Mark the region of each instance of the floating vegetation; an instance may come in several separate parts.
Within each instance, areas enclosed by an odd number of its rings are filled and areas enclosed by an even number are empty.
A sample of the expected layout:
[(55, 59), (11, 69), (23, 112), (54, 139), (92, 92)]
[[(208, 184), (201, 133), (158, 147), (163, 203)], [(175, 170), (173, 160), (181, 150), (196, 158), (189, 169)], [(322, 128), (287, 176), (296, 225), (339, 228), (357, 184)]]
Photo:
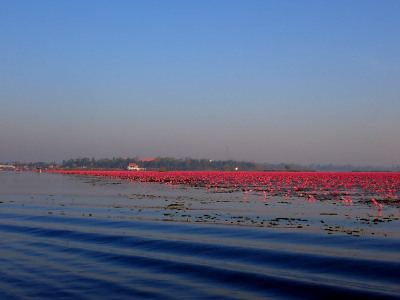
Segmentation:
[[(336, 201), (348, 205), (352, 205), (354, 201), (367, 203), (369, 205), (380, 207), (384, 205), (391, 205), (400, 206), (400, 173), (382, 173), (362, 172), (358, 173), (312, 172), (203, 172), (178, 171), (170, 172), (142, 171), (135, 172), (123, 171), (49, 171), (61, 173), (96, 176), (96, 178), (104, 178), (125, 179), (129, 181), (150, 182), (156, 182), (174, 186), (179, 185), (203, 188), (210, 192), (226, 194), (241, 191), (247, 196), (254, 195), (265, 199), (269, 196), (291, 198), (303, 198), (309, 201)], [(136, 197), (151, 197), (151, 195), (132, 195)], [(120, 184), (123, 182), (117, 181), (106, 184)], [(291, 203), (286, 200), (279, 203)]]
[[(374, 233), (384, 230), (395, 233), (391, 223), (398, 220), (397, 215), (389, 215), (400, 208), (400, 173), (373, 173), (263, 172), (164, 172), (141, 171), (137, 172), (119, 171), (60, 171), (64, 173), (83, 175), (86, 182), (106, 186), (114, 183), (121, 184), (125, 182), (160, 183), (160, 189), (146, 184), (142, 190), (139, 184), (138, 192), (131, 194), (118, 189), (118, 202), (107, 206), (112, 214), (117, 214), (121, 218), (163, 220), (178, 222), (197, 222), (236, 226), (272, 227), (281, 229), (322, 230), (332, 233), (348, 234), (359, 235), (367, 232), (372, 235), (371, 227), (380, 228)], [(361, 232), (359, 226), (368, 229)], [(92, 176), (94, 180), (86, 180)], [(112, 212), (113, 208), (119, 210)]]

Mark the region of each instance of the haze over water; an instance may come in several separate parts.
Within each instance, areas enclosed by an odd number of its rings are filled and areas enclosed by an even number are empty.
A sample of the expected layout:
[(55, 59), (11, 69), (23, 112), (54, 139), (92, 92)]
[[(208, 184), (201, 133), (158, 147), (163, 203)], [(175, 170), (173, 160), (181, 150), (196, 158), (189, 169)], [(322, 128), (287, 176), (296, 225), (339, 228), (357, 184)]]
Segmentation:
[(0, 70), (0, 161), (57, 161), (80, 157), (150, 157), (163, 156), (242, 160), (274, 163), (384, 165), (399, 164), (400, 142), (398, 138), (400, 103), (399, 65), (400, 1), (222, 1), (2, 1), (0, 5)]

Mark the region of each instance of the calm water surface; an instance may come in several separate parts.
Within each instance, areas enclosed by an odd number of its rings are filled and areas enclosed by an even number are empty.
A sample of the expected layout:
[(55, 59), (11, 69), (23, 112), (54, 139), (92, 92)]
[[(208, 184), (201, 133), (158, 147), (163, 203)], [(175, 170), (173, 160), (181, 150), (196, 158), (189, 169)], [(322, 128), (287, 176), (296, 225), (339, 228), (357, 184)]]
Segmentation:
[(400, 247), (398, 209), (387, 209), (381, 213), (366, 207), (347, 207), (326, 203), (282, 203), (277, 198), (266, 203), (256, 197), (243, 199), (242, 195), (231, 194), (227, 195), (214, 194), (192, 188), (53, 174), (24, 172), (0, 172), (0, 299), (267, 299), (337, 299), (341, 297), (356, 299), (400, 299)]

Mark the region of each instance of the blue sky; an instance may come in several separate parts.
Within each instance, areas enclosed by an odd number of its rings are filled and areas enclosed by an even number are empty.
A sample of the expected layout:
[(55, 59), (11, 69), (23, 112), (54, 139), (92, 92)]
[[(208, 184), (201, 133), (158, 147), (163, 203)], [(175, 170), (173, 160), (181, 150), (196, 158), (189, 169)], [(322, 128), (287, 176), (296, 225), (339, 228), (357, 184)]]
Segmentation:
[(0, 161), (53, 161), (81, 157), (149, 157), (162, 156), (241, 160), (276, 163), (283, 162), (327, 164), (384, 165), (400, 164), (400, 17), (400, 1), (223, 1), (8, 1), (0, 0)]

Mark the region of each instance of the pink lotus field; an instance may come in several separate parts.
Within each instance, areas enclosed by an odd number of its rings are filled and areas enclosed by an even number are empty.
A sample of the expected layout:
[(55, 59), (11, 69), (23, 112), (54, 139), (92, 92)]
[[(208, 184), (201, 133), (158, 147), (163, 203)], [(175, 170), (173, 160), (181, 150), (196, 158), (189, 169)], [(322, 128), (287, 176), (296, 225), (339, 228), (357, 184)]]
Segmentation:
[(309, 201), (339, 200), (344, 203), (351, 205), (354, 199), (364, 202), (381, 209), (384, 205), (396, 206), (400, 204), (400, 173), (380, 173), (366, 172), (358, 173), (324, 172), (248, 172), (180, 171), (160, 172), (152, 171), (50, 171), (58, 173), (93, 176), (144, 182), (155, 182), (172, 185), (180, 184), (214, 190), (218, 192), (227, 192), (242, 191), (245, 196), (253, 194), (265, 197), (270, 196), (299, 197), (303, 197)]

